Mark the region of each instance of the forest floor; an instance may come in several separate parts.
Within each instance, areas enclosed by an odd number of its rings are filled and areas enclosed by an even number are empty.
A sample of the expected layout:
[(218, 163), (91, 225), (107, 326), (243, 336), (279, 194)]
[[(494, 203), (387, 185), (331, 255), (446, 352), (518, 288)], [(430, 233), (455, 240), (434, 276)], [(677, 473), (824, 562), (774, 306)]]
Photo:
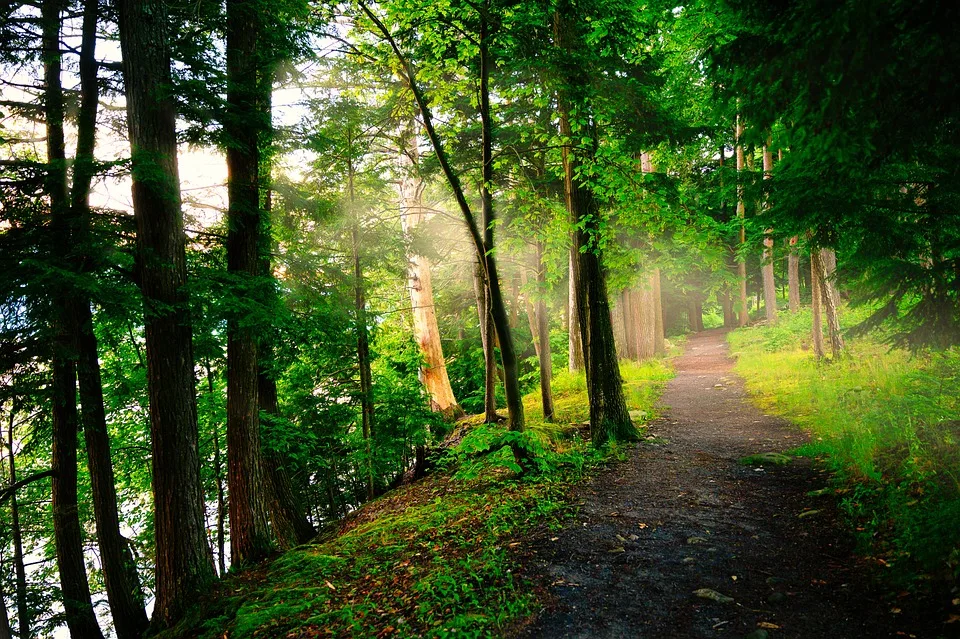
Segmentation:
[(580, 511), (560, 532), (542, 529), (525, 551), (526, 575), (541, 583), (544, 611), (517, 634), (522, 637), (747, 637), (757, 639), (764, 637), (945, 637), (943, 624), (891, 596), (875, 579), (876, 568), (854, 554), (852, 535), (844, 532), (828, 473), (813, 460), (791, 457), (789, 463), (744, 463), (749, 455), (786, 452), (806, 442), (806, 435), (782, 419), (766, 415), (748, 401), (741, 379), (734, 375), (723, 331), (707, 331), (689, 338), (684, 354), (674, 360), (676, 375), (662, 396), (663, 416), (649, 425), (647, 441), (630, 452), (629, 457), (578, 487), (574, 500)]

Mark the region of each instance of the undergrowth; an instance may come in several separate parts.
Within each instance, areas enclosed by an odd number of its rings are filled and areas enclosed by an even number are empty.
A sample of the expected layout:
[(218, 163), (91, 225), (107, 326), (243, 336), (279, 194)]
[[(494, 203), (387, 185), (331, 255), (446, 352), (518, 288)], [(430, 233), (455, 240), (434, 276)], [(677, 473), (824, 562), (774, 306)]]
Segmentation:
[[(781, 314), (779, 325), (739, 329), (730, 335), (731, 349), (737, 357), (736, 369), (763, 408), (786, 417), (811, 432), (811, 442), (799, 452), (828, 459), (843, 484), (841, 504), (858, 536), (862, 552), (891, 569), (887, 572), (899, 585), (917, 586), (930, 579), (956, 581), (960, 575), (960, 358), (960, 350), (914, 353), (888, 347), (877, 335), (848, 340), (848, 350), (840, 360), (817, 363), (809, 348), (810, 310), (793, 315)], [(861, 318), (848, 310), (844, 317), (851, 326)]]
[[(571, 512), (570, 487), (619, 451), (615, 446), (598, 452), (580, 436), (579, 424), (588, 418), (583, 376), (560, 373), (554, 382), (557, 422), (543, 422), (537, 393), (524, 398), (529, 430), (522, 437), (522, 446), (534, 453), (535, 465), (519, 474), (509, 445), (491, 454), (475, 455), (495, 442), (514, 443), (500, 426), (476, 424), (441, 462), (442, 471), (373, 501), (323, 533), (315, 542), (284, 553), (264, 566), (227, 577), (185, 620), (161, 636), (244, 639), (258, 637), (494, 637), (533, 613), (539, 605), (518, 560), (533, 529), (557, 529)], [(639, 418), (652, 418), (655, 402), (670, 370), (662, 360), (642, 364), (622, 364), (628, 406)]]

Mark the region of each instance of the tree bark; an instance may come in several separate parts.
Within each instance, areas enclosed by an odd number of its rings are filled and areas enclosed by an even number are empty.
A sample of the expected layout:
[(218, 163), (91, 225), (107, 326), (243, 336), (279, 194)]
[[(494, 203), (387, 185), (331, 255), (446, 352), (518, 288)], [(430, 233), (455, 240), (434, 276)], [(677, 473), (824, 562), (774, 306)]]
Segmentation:
[[(137, 639), (146, 631), (148, 624), (143, 595), (135, 563), (127, 542), (121, 534), (117, 497), (105, 411), (97, 340), (94, 332), (90, 301), (86, 296), (75, 292), (72, 303), (78, 339), (78, 375), (81, 412), (102, 570), (111, 613), (118, 639)], [(84, 7), (80, 61), (81, 98), (77, 121), (78, 138), (71, 197), (71, 218), (77, 234), (72, 244), (80, 249), (81, 257), (76, 269), (82, 271), (87, 260), (90, 221), (89, 196), (95, 161), (96, 122), (99, 94), (95, 53), (99, 7), (97, 0), (86, 0)]]
[(578, 304), (577, 288), (575, 268), (577, 254), (575, 248), (571, 246), (568, 269), (569, 273), (568, 286), (568, 371), (577, 372), (584, 369), (583, 345), (581, 339)]
[(544, 261), (544, 246), (543, 242), (538, 242), (537, 247), (538, 268), (537, 273), (538, 293), (535, 312), (537, 319), (537, 336), (539, 344), (538, 352), (540, 375), (540, 383), (542, 404), (544, 419), (548, 423), (554, 421), (554, 409), (552, 391), (552, 361), (549, 328), (545, 299), (546, 285), (546, 265)]
[(666, 353), (665, 340), (665, 329), (663, 316), (662, 299), (661, 274), (660, 269), (656, 268), (651, 275), (651, 276), (655, 327), (654, 328), (654, 355), (663, 355)]
[[(261, 238), (260, 161), (261, 142), (270, 126), (268, 113), (262, 113), (264, 83), (263, 78), (260, 19), (257, 12), (264, 9), (253, 0), (228, 0), (226, 49), (227, 65), (227, 108), (223, 124), (227, 142), (228, 194), (227, 269), (238, 284), (237, 295), (260, 302), (265, 288), (259, 283)], [(229, 493), (231, 563), (238, 567), (262, 561), (271, 550), (272, 542), (268, 514), (268, 494), (261, 449), (258, 392), (258, 323), (249, 319), (255, 311), (229, 318), (227, 325), (227, 482)]]
[(812, 262), (817, 271), (824, 308), (826, 313), (828, 332), (831, 344), (831, 351), (834, 359), (838, 359), (842, 354), (844, 344), (839, 323), (838, 306), (838, 298), (826, 265), (830, 258), (828, 253), (829, 249), (822, 249), (812, 253)]
[[(464, 415), (454, 395), (447, 371), (434, 304), (431, 265), (428, 257), (412, 252), (408, 255), (408, 284), (411, 301), (414, 336), (420, 348), (424, 360), (420, 370), (420, 378), (431, 399), (431, 407), (452, 420)], [(403, 146), (400, 155), (401, 175), (399, 188), (401, 225), (408, 240), (416, 229), (426, 218), (422, 203), (423, 180), (419, 173), (419, 150), (413, 121), (411, 121), (402, 135)]]
[(627, 332), (626, 326), (627, 316), (627, 310), (623, 302), (623, 294), (614, 297), (613, 301), (610, 306), (611, 323), (613, 331), (616, 350), (617, 355), (619, 359), (628, 359)]
[[(764, 248), (762, 258), (762, 274), (763, 280), (765, 313), (767, 322), (773, 324), (777, 323), (777, 307), (773, 255), (774, 242), (772, 236), (772, 229), (765, 229)], [(772, 178), (773, 162), (773, 156), (768, 144), (763, 146), (763, 168), (765, 180)]]
[[(16, 600), (19, 634), (18, 639), (30, 639), (32, 635), (32, 611), (28, 603), (28, 598), (21, 523), (19, 516), (19, 504), (15, 489), (10, 495), (11, 509), (11, 527), (13, 546), (13, 556), (16, 578)], [(14, 448), (15, 440), (14, 433), (17, 408), (16, 402), (12, 400), (7, 432), (8, 464), (10, 476), (10, 486), (16, 486), (18, 482)]]
[(746, 243), (744, 192), (742, 173), (745, 167), (744, 150), (741, 141), (744, 129), (743, 125), (738, 114), (736, 125), (736, 136), (735, 147), (737, 180), (737, 199), (736, 214), (740, 221), (739, 242), (741, 253), (737, 257), (739, 291), (738, 326), (743, 327), (749, 323), (746, 270), (745, 257), (742, 252)]
[[(480, 97), (482, 168), (481, 198), (482, 202), (482, 224), (478, 224), (466, 197), (458, 176), (453, 170), (441, 140), (433, 124), (432, 113), (416, 79), (414, 69), (383, 22), (361, 0), (360, 7), (395, 53), (421, 114), (425, 130), (435, 151), (437, 159), (457, 202), (482, 265), (490, 291), (490, 307), (492, 320), (499, 340), (505, 375), (505, 387), (510, 429), (519, 432), (524, 430), (524, 417), (516, 355), (500, 285), (496, 261), (493, 252), (493, 208), (489, 187), (492, 182), (492, 128), (489, 95), (489, 76), (490, 72), (488, 18), (486, 5), (481, 12), (481, 24), (479, 44), (480, 56)], [(514, 453), (519, 456), (520, 452), (515, 448)]]
[(484, 356), (485, 367), (484, 386), (484, 414), (486, 423), (495, 423), (499, 420), (496, 411), (496, 389), (497, 377), (493, 328), (489, 310), (489, 290), (486, 283), (482, 265), (478, 259), (474, 280), (482, 348)]
[(796, 247), (797, 239), (799, 239), (795, 236), (790, 238), (789, 243), (788, 266), (788, 303), (790, 312), (795, 313), (799, 311), (800, 305), (800, 281), (799, 256)]
[[(581, 339), (583, 344), (590, 412), (591, 435), (594, 445), (601, 446), (611, 440), (637, 440), (638, 433), (630, 418), (624, 396), (611, 323), (605, 277), (599, 248), (593, 241), (599, 232), (599, 207), (588, 185), (584, 184), (578, 174), (580, 159), (572, 144), (573, 128), (571, 120), (570, 88), (586, 86), (580, 71), (569, 70), (569, 77), (563, 78), (565, 89), (558, 94), (558, 112), (561, 134), (565, 140), (562, 150), (566, 207), (571, 218), (578, 223), (574, 233), (575, 267)], [(557, 43), (561, 50), (569, 51), (580, 45), (570, 17), (558, 11), (555, 15), (554, 29)], [(578, 136), (588, 132), (596, 145), (596, 127), (588, 124), (585, 131), (578, 131)], [(580, 117), (586, 116), (581, 110)]]
[(637, 319), (637, 360), (642, 361), (654, 357), (656, 353), (656, 305), (650, 279), (646, 285), (634, 292), (635, 308), (635, 315)]
[[(53, 471), (52, 490), (53, 532), (66, 622), (73, 639), (103, 639), (93, 608), (83, 553), (83, 533), (79, 518), (77, 453), (79, 424), (77, 406), (77, 319), (73, 313), (74, 299), (69, 286), (59, 283), (54, 292), (56, 307), (54, 325), (55, 338), (51, 365), (52, 467)], [(70, 268), (67, 258), (73, 251), (73, 232), (67, 182), (64, 130), (65, 109), (61, 80), (62, 55), (60, 51), (60, 14), (65, 8), (61, 0), (43, 0), (41, 11), (45, 86), (44, 103), (46, 113), (47, 159), (46, 191), (49, 198), (55, 259), (65, 268)]]
[(817, 264), (817, 260), (814, 256), (816, 252), (814, 249), (811, 254), (811, 274), (812, 314), (812, 347), (816, 358), (819, 360), (823, 359), (825, 352), (822, 325), (822, 302), (823, 298), (822, 289), (822, 283)]
[(181, 215), (174, 102), (169, 94), (170, 64), (166, 34), (167, 23), (166, 4), (159, 0), (117, 0), (129, 133), (132, 150), (132, 196), (137, 227), (137, 266), (146, 309), (145, 324), (148, 388), (150, 403), (156, 552), (154, 624), (161, 628), (173, 624), (215, 578), (212, 556), (206, 538), (203, 495), (200, 473), (191, 324), (186, 289), (185, 239)]

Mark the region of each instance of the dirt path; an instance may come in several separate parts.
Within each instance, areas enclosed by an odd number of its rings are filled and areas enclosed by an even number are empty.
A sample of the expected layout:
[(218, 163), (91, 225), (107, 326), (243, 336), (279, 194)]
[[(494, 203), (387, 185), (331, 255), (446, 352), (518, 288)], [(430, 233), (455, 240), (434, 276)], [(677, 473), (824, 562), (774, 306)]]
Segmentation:
[[(805, 437), (782, 420), (765, 415), (746, 400), (742, 380), (733, 375), (723, 332), (710, 331), (691, 337), (663, 397), (664, 416), (651, 425), (650, 432), (662, 441), (645, 443), (630, 453), (629, 459), (584, 486), (577, 497), (582, 504), (579, 516), (560, 533), (543, 532), (527, 565), (547, 587), (548, 608), (520, 636), (549, 638), (652, 637), (736, 637), (871, 638), (915, 635), (897, 633), (906, 622), (878, 599), (839, 527), (832, 498), (806, 495), (825, 486), (828, 478), (802, 459), (785, 466), (761, 469), (737, 463), (741, 457), (763, 452), (788, 450), (802, 443)], [(693, 595), (705, 587), (734, 599), (723, 604)], [(806, 510), (820, 511), (798, 518)]]

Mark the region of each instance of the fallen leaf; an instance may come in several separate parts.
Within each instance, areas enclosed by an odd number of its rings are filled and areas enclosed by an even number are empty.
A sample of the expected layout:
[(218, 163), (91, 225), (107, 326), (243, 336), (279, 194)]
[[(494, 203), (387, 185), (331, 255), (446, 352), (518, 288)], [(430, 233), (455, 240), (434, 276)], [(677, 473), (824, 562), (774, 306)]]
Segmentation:
[(769, 629), (780, 629), (779, 625), (769, 622), (762, 621), (757, 624), (758, 628)]
[(325, 580), (325, 585), (332, 590), (336, 590), (335, 586), (328, 580)]

